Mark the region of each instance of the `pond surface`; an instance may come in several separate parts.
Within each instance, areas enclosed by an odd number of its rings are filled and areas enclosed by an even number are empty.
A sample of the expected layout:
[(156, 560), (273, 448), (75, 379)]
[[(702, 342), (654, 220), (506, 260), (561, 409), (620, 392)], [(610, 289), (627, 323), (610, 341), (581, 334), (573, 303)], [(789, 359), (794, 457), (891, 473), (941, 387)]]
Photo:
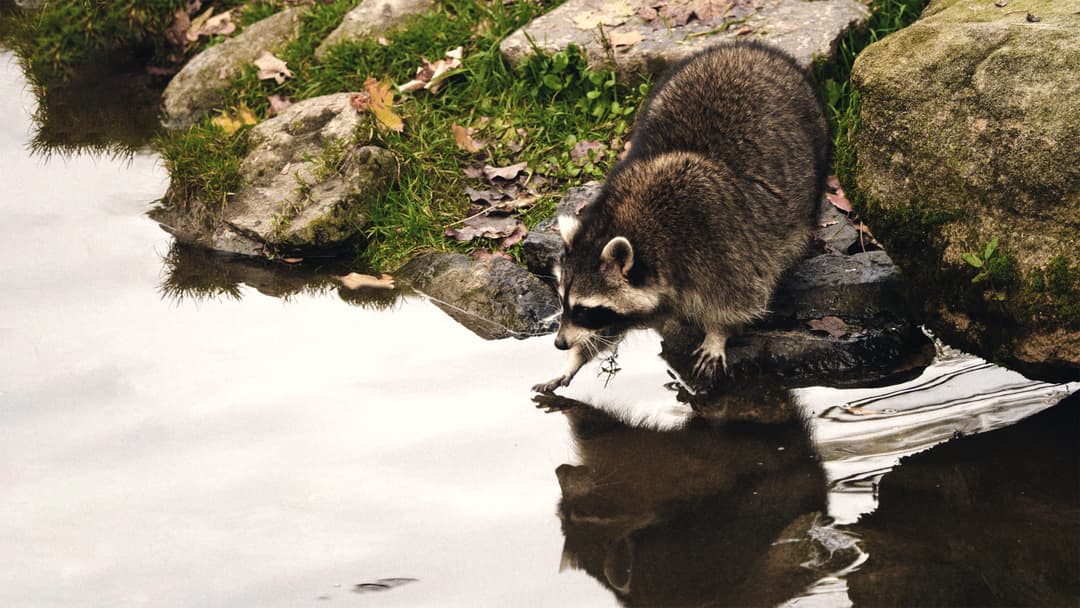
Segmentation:
[[(149, 152), (120, 160), (85, 155), (44, 160), (28, 153), (34, 100), (10, 55), (0, 52), (0, 260), (0, 514), (0, 606), (300, 606), (304, 605), (505, 606), (599, 606), (627, 604), (773, 604), (834, 606), (869, 597), (858, 577), (872, 570), (878, 550), (856, 543), (860, 516), (892, 505), (878, 487), (915, 464), (896, 466), (899, 459), (953, 438), (1007, 427), (1052, 406), (1080, 386), (1043, 384), (943, 347), (935, 364), (916, 380), (883, 389), (783, 389), (764, 385), (732, 398), (805, 412), (811, 424), (736, 428), (698, 417), (670, 391), (656, 338), (633, 335), (618, 358), (622, 371), (608, 384), (587, 367), (549, 414), (534, 406), (528, 386), (551, 376), (562, 363), (549, 338), (484, 342), (420, 297), (357, 302), (329, 287), (279, 288), (266, 267), (196, 259), (179, 281), (172, 239), (143, 214), (167, 187), (167, 173)], [(1031, 440), (1065, 467), (1049, 494), (1060, 498), (1046, 514), (1054, 530), (1077, 530), (1076, 441), (1039, 440), (1041, 429), (1076, 431), (1076, 419), (1067, 417), (1032, 430)], [(1076, 548), (1067, 544), (1042, 556), (1074, 578), (1044, 580), (1029, 598), (1060, 599), (1076, 588)], [(943, 544), (917, 526), (910, 552), (894, 559), (919, 562), (923, 547)], [(1009, 488), (1024, 472), (977, 469)], [(184, 290), (200, 272), (217, 276), (211, 288)]]

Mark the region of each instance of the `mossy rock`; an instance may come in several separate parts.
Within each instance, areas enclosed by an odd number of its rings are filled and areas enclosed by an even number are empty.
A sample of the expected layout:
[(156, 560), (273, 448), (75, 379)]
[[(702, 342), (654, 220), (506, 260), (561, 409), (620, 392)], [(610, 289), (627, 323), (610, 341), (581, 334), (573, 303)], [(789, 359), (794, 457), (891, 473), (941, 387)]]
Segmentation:
[[(862, 102), (856, 145), (859, 163), (856, 173), (859, 194), (872, 228), (901, 267), (932, 328), (954, 343), (1035, 377), (1058, 379), (1080, 377), (1080, 285), (1078, 235), (1080, 224), (1080, 14), (1072, 4), (1055, 0), (1012, 0), (1002, 8), (990, 0), (934, 0), (915, 24), (866, 48), (855, 62), (852, 77)], [(984, 255), (994, 238), (998, 246), (989, 257)]]

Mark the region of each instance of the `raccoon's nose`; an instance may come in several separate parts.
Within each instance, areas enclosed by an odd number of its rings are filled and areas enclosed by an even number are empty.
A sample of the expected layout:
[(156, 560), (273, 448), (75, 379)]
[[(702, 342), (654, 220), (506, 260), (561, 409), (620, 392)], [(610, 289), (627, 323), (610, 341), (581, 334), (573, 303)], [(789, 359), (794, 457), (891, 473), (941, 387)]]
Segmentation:
[(556, 348), (562, 350), (566, 350), (570, 348), (570, 346), (566, 339), (562, 335), (558, 335), (555, 339), (554, 344)]

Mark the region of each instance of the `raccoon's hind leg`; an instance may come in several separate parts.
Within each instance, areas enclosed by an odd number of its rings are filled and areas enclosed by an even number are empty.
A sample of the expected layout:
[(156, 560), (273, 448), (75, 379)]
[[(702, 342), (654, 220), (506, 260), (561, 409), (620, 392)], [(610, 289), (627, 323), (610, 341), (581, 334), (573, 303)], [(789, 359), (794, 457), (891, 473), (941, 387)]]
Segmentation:
[(697, 358), (692, 374), (699, 380), (710, 380), (715, 372), (718, 362), (723, 370), (727, 372), (726, 351), (726, 342), (730, 333), (725, 329), (706, 329), (706, 334), (701, 344), (693, 353)]
[(541, 393), (551, 393), (557, 388), (569, 385), (571, 381), (583, 365), (588, 362), (590, 358), (583, 343), (579, 343), (571, 347), (566, 364), (559, 376), (547, 382), (537, 384), (533, 386), (533, 391)]

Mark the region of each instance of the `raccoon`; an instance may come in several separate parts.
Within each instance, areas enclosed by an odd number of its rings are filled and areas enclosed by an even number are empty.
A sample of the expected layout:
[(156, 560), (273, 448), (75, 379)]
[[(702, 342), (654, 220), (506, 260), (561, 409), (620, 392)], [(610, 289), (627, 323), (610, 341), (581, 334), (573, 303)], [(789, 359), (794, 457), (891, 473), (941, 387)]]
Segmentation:
[(829, 138), (822, 105), (806, 72), (790, 56), (768, 45), (752, 42), (717, 45), (678, 63), (654, 89), (639, 110), (629, 152), (611, 171), (597, 197), (576, 212), (559, 215), (559, 228), (567, 249), (556, 272), (563, 311), (554, 346), (570, 352), (566, 367), (552, 380), (533, 386), (538, 393), (568, 385), (579, 369), (598, 353), (614, 347), (628, 329), (639, 328), (663, 329), (667, 323), (689, 323), (703, 329), (705, 337), (695, 352), (694, 375), (699, 380), (711, 380), (718, 367), (726, 368), (726, 340), (736, 329), (763, 316), (779, 276), (805, 252), (823, 190), (829, 162)]

